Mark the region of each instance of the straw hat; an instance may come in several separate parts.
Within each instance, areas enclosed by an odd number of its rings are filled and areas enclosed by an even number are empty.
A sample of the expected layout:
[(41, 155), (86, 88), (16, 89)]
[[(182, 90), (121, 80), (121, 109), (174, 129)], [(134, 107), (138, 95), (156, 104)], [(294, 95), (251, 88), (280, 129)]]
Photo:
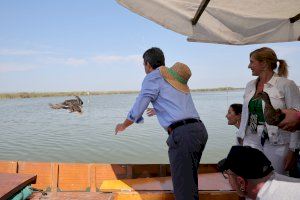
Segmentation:
[(176, 89), (180, 91), (185, 93), (189, 93), (190, 92), (189, 88), (187, 84), (188, 81), (191, 76), (191, 72), (188, 66), (182, 63), (178, 62), (177, 62), (170, 68), (163, 66), (162, 66), (159, 68), (160, 72), (164, 79)]

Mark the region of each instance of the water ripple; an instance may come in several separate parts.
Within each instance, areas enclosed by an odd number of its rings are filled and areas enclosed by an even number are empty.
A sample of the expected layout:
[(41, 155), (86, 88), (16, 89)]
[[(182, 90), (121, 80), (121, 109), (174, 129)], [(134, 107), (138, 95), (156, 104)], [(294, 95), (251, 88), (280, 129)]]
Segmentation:
[[(145, 115), (145, 123), (141, 125), (133, 125), (123, 132), (117, 135), (114, 134), (115, 125), (123, 121), (131, 107), (136, 97), (136, 94), (121, 94), (114, 95), (90, 96), (88, 104), (87, 97), (83, 97), (84, 103), (84, 112), (82, 115), (71, 113), (65, 110), (53, 110), (49, 108), (48, 103), (56, 103), (64, 101), (67, 97), (58, 97), (23, 99), (1, 100), (0, 113), (5, 113), (0, 116), (0, 125), (1, 129), (0, 142), (0, 160), (20, 160), (43, 161), (74, 162), (130, 163), (169, 163), (167, 155), (168, 148), (165, 142), (167, 138), (167, 134), (158, 124), (156, 117), (149, 118)], [(235, 141), (235, 134), (236, 128), (228, 126), (225, 117), (229, 104), (238, 102), (242, 102), (242, 92), (230, 92), (228, 93), (218, 92), (212, 93), (192, 93), (196, 108), (199, 112), (201, 117), (207, 128), (209, 135), (209, 140), (203, 155), (203, 162), (216, 162), (225, 156), (231, 146)]]

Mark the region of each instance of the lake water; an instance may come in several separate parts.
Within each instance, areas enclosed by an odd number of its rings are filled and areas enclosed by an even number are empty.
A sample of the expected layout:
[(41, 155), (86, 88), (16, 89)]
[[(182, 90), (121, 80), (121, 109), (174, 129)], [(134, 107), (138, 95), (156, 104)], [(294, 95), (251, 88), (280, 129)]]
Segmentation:
[[(149, 117), (145, 116), (145, 123), (140, 125), (134, 124), (119, 135), (114, 135), (114, 130), (116, 123), (123, 122), (135, 99), (138, 94), (115, 94), (111, 95), (83, 96), (84, 106), (84, 114), (69, 113), (65, 110), (54, 110), (49, 108), (48, 103), (59, 103), (71, 97), (30, 98), (26, 99), (8, 99), (0, 100), (0, 160), (46, 161), (65, 162), (83, 162), (87, 163), (91, 162), (106, 163), (169, 163), (167, 153), (168, 148), (166, 144), (167, 134), (159, 125), (156, 117)], [(226, 156), (230, 148), (235, 142), (235, 136), (236, 128), (228, 125), (225, 117), (228, 107), (231, 103), (242, 103), (243, 91), (230, 91), (228, 92), (193, 92), (192, 94), (195, 105), (208, 131), (209, 137), (207, 145), (202, 157), (201, 163), (215, 163)]]

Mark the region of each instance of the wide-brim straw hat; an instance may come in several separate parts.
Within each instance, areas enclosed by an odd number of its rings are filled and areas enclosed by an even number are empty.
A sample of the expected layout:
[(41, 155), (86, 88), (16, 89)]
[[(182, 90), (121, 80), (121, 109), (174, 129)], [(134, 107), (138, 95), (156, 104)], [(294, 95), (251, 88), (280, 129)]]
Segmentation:
[(182, 63), (178, 62), (177, 62), (170, 68), (163, 66), (162, 65), (159, 69), (161, 74), (166, 81), (176, 89), (180, 91), (185, 93), (189, 93), (190, 91), (190, 90), (187, 84), (189, 79), (192, 76), (191, 71), (188, 66)]

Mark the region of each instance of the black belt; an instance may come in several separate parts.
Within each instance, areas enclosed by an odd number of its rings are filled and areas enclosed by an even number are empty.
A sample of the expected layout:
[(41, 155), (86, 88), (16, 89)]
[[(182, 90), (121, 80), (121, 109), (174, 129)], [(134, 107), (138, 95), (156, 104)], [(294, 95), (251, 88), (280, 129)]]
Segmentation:
[(199, 119), (191, 118), (187, 118), (189, 119), (186, 119), (178, 121), (175, 122), (170, 125), (167, 130), (169, 135), (170, 135), (172, 131), (178, 127), (179, 127), (186, 124), (194, 123), (199, 122), (203, 122)]

